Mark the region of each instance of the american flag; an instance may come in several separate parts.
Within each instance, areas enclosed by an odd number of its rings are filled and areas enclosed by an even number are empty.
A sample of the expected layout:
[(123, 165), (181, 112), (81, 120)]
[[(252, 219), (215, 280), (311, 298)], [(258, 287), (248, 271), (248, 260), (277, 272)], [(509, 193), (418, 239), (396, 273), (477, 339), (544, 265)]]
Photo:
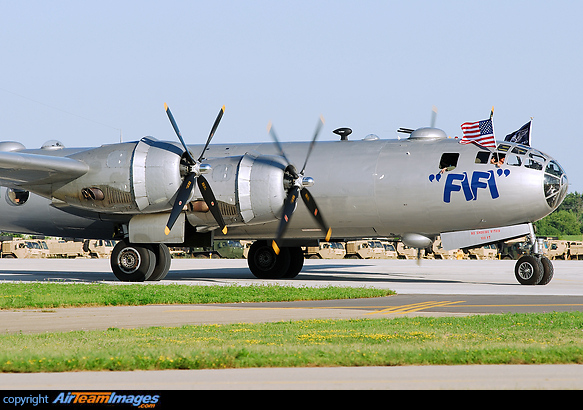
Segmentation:
[(463, 137), (460, 141), (461, 144), (468, 144), (474, 142), (482, 146), (495, 148), (496, 146), (494, 135), (492, 120), (490, 119), (474, 122), (468, 122), (461, 125), (463, 133)]

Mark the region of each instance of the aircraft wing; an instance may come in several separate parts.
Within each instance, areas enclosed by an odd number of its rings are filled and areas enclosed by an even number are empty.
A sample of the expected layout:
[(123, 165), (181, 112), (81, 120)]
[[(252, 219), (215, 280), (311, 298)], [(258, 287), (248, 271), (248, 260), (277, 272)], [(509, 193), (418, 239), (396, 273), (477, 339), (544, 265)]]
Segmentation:
[(89, 166), (83, 162), (67, 157), (61, 157), (15, 152), (0, 152), (0, 185), (10, 187), (24, 187), (30, 185), (48, 184), (72, 180), (81, 176), (88, 172)]

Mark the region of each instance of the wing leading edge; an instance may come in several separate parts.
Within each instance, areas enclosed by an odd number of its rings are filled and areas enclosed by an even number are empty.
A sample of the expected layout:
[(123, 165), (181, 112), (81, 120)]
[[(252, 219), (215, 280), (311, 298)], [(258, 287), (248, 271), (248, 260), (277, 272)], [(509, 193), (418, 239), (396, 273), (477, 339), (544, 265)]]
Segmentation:
[(32, 154), (16, 152), (0, 152), (0, 185), (4, 186), (17, 188), (42, 184), (50, 184), (58, 182), (69, 181), (79, 177), (87, 173), (90, 167), (85, 163), (71, 158)]

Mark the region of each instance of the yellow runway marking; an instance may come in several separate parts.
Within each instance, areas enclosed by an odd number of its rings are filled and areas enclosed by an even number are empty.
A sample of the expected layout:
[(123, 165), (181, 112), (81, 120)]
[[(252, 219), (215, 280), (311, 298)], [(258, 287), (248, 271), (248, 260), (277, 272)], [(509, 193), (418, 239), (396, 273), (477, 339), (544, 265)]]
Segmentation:
[(476, 305), (464, 305), (464, 307), (548, 307), (569, 306), (583, 306), (583, 304), (575, 304), (571, 303), (567, 304), (560, 304), (556, 303), (554, 304), (498, 304)]
[[(418, 303), (381, 308), (378, 306), (345, 306), (295, 307), (202, 307), (182, 309), (178, 308), (174, 309), (170, 308), (163, 311), (166, 312), (205, 312), (228, 311), (247, 311), (251, 310), (258, 311), (263, 310), (267, 311), (284, 310), (339, 310), (346, 309), (351, 310), (380, 309), (365, 314), (404, 314), (434, 308), (450, 306), (467, 302), (463, 300), (458, 301), (427, 301)], [(583, 303), (579, 304), (568, 303), (570, 304), (471, 304), (463, 305), (464, 308), (499, 308), (522, 307), (554, 307), (583, 306)]]
[(460, 303), (464, 303), (465, 301), (429, 301), (425, 302), (399, 306), (396, 306), (384, 309), (375, 312), (371, 312), (368, 314), (404, 314), (437, 307), (442, 307)]

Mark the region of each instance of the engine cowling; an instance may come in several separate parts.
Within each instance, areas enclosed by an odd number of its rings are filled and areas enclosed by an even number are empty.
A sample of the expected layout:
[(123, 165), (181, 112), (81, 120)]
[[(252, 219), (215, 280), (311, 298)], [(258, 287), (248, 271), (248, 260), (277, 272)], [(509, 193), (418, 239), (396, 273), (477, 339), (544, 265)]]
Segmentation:
[(89, 164), (90, 171), (83, 176), (61, 187), (53, 187), (52, 197), (74, 206), (106, 213), (129, 214), (161, 212), (172, 208), (172, 199), (181, 183), (180, 163), (183, 152), (179, 145), (166, 142), (162, 142), (150, 137), (145, 137), (138, 142), (107, 145), (75, 154), (71, 157)]
[(280, 219), (286, 197), (286, 193), (284, 185), (284, 181), (286, 165), (283, 158), (275, 156), (262, 156), (254, 157), (248, 154), (243, 156), (239, 164), (239, 169), (237, 181), (237, 193), (240, 212), (244, 222), (248, 224), (256, 224), (274, 221)]
[[(228, 226), (235, 226), (259, 224), (279, 220), (286, 196), (284, 182), (286, 165), (281, 157), (273, 156), (255, 156), (246, 154), (242, 156), (210, 159), (204, 161), (212, 166), (212, 172), (207, 175), (217, 200), (223, 217)], [(207, 225), (215, 225), (213, 218), (207, 210), (199, 192), (195, 189), (193, 200), (188, 206), (187, 218), (191, 225), (196, 226)]]
[[(88, 164), (91, 172), (53, 191), (52, 196), (70, 205), (104, 213), (119, 214), (148, 214), (170, 211), (176, 194), (183, 180), (181, 159), (184, 153), (182, 148), (177, 144), (159, 141), (151, 137), (145, 137), (138, 142), (108, 145), (74, 154), (75, 158)], [(280, 220), (286, 196), (286, 164), (283, 158), (276, 156), (246, 154), (242, 156), (212, 158), (204, 161), (213, 168), (205, 175), (211, 185), (226, 223), (233, 226), (248, 224), (261, 224)], [(214, 227), (216, 223), (205, 205), (199, 190), (195, 187), (188, 202), (187, 217), (191, 225)]]
[(183, 151), (178, 145), (144, 137), (137, 145), (134, 151), (132, 163), (132, 186), (136, 204), (140, 212), (149, 213), (170, 210), (173, 203), (172, 199), (183, 181), (180, 172), (180, 163)]

